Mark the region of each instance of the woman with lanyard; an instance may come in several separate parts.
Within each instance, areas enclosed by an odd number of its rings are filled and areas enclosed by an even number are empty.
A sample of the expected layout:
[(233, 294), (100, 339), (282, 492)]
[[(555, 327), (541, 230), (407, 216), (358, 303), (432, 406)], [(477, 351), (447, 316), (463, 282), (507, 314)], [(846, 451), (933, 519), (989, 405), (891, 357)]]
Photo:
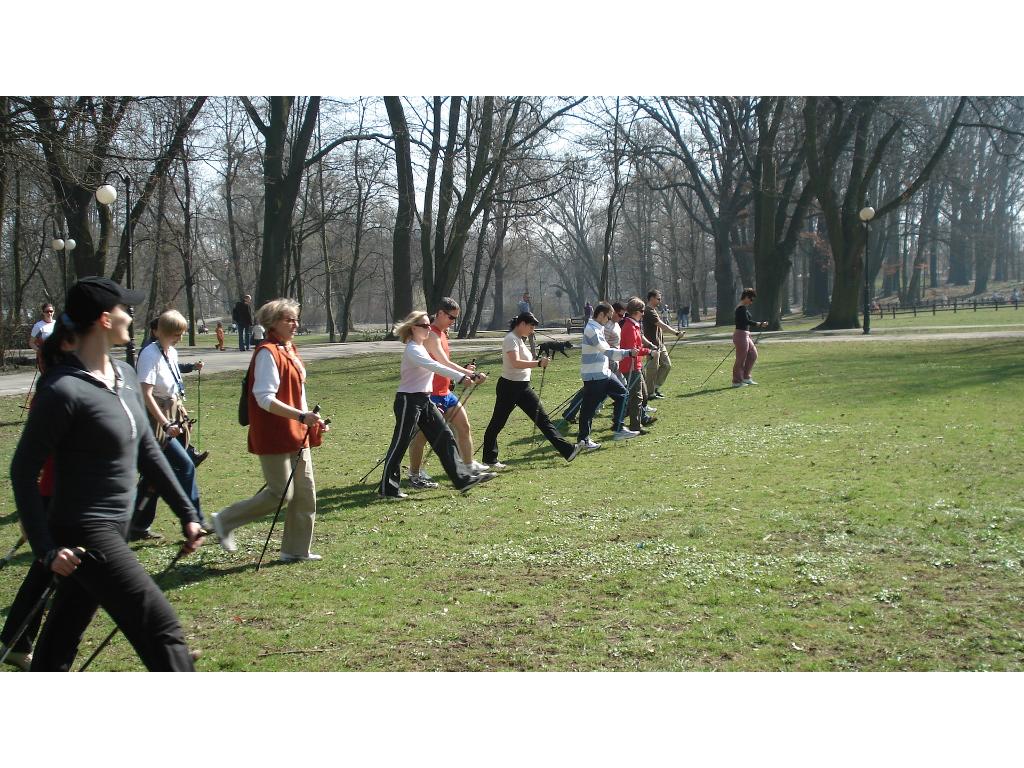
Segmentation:
[(511, 330), (504, 338), (502, 345), (502, 373), (498, 380), (496, 388), (496, 400), (491, 419), (486, 429), (483, 448), (484, 462), (500, 470), (507, 466), (498, 461), (498, 435), (505, 425), (513, 410), (518, 407), (532, 420), (559, 454), (568, 462), (575, 459), (582, 447), (565, 440), (552, 424), (536, 393), (529, 385), (533, 368), (546, 368), (551, 361), (545, 357), (535, 360), (523, 340), (534, 333), (539, 320), (530, 312), (523, 312), (511, 321)]
[[(200, 525), (206, 526), (201, 510), (196, 469), (205, 456), (192, 457), (180, 439), (187, 428), (188, 415), (181, 403), (186, 391), (180, 374), (202, 369), (202, 360), (192, 364), (179, 364), (176, 347), (187, 327), (187, 321), (177, 310), (167, 310), (157, 317), (154, 342), (143, 348), (138, 360), (137, 373), (151, 426), (177, 479), (188, 495), (199, 516)], [(157, 498), (144, 476), (139, 485), (139, 492), (129, 531), (129, 541), (163, 538), (150, 530), (156, 514)]]
[(310, 448), (319, 446), (328, 427), (318, 414), (308, 409), (305, 388), (306, 370), (292, 341), (299, 324), (299, 303), (282, 297), (264, 304), (257, 312), (258, 322), (268, 330), (266, 338), (256, 349), (248, 370), (249, 392), (247, 396), (249, 418), (248, 451), (258, 456), (266, 486), (254, 496), (231, 505), (212, 516), (212, 522), (222, 547), (231, 553), (238, 550), (232, 533), (238, 527), (272, 513), (283, 503), (287, 505), (281, 548), (280, 560), (285, 563), (322, 560), (321, 555), (310, 552), (316, 513), (316, 492)]
[(740, 303), (735, 310), (735, 328), (733, 336), (733, 343), (735, 347), (735, 359), (732, 375), (732, 387), (737, 388), (758, 384), (751, 378), (752, 370), (758, 358), (756, 346), (751, 338), (749, 330), (751, 327), (764, 329), (768, 326), (767, 322), (755, 322), (749, 312), (749, 307), (756, 298), (756, 290), (752, 288), (746, 288), (742, 291)]
[[(69, 671), (83, 634), (99, 605), (110, 615), (150, 671), (193, 671), (193, 662), (173, 608), (125, 542), (134, 494), (136, 464), (146, 473), (181, 520), (186, 554), (196, 550), (205, 536), (191, 502), (183, 492), (146, 423), (145, 410), (134, 370), (110, 357), (110, 346), (128, 343), (131, 318), (124, 307), (144, 301), (144, 293), (126, 290), (107, 278), (91, 277), (80, 280), (69, 290), (65, 313), (47, 344), (61, 345), (64, 327), (75, 332), (74, 351), (65, 364), (56, 367), (39, 392), (12, 460), (11, 476), (17, 508), (34, 554), (61, 579), (32, 660), (32, 671)], [(36, 479), (49, 455), (55, 455), (55, 488), (48, 515), (44, 510)]]
[(401, 462), (416, 429), (422, 431), (438, 456), (447, 474), (457, 489), (466, 492), (475, 485), (493, 479), (497, 475), (492, 472), (469, 473), (458, 466), (456, 441), (450, 428), (444, 421), (438, 409), (429, 399), (434, 373), (470, 386), (486, 379), (486, 375), (478, 372), (464, 374), (432, 359), (423, 345), (430, 331), (429, 315), (422, 311), (413, 311), (396, 328), (396, 333), (405, 346), (401, 363), (400, 383), (394, 402), (396, 423), (391, 443), (386, 454), (384, 470), (378, 491), (380, 498), (391, 501), (409, 497), (400, 490)]

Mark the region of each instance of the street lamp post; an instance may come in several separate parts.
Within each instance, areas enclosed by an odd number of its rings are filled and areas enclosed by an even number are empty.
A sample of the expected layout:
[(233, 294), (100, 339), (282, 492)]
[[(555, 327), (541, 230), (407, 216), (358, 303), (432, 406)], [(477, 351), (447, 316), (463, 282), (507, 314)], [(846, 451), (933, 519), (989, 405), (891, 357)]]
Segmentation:
[[(104, 176), (104, 184), (97, 189), (95, 195), (98, 202), (107, 206), (113, 205), (117, 198), (117, 191), (115, 187), (105, 182), (113, 175), (117, 177), (125, 186), (125, 209), (126, 213), (125, 226), (127, 231), (126, 266), (126, 288), (130, 290), (134, 289), (133, 280), (133, 228), (130, 221), (131, 211), (131, 177), (116, 170), (112, 170)], [(129, 326), (129, 339), (126, 349), (126, 362), (134, 368), (135, 362), (134, 321), (134, 307), (129, 307), (128, 311), (133, 320)]]
[(863, 223), (864, 227), (865, 242), (864, 247), (864, 277), (863, 300), (863, 334), (867, 335), (870, 334), (870, 308), (869, 245), (869, 222), (874, 218), (875, 212), (874, 208), (866, 206), (859, 211), (859, 217)]
[(63, 252), (63, 262), (64, 302), (66, 306), (68, 290), (68, 282), (70, 258), (70, 252), (76, 247), (77, 243), (72, 237), (65, 240), (60, 238), (54, 238), (51, 243), (52, 249), (57, 252)]

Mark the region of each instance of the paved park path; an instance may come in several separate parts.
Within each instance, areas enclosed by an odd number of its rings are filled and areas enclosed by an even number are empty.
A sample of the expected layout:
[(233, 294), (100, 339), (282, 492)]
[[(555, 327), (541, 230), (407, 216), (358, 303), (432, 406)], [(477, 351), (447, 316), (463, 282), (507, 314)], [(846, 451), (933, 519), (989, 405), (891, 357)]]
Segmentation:
[[(1006, 339), (1024, 339), (1024, 324), (1009, 324), (993, 330), (980, 330), (991, 326), (925, 326), (889, 331), (879, 329), (866, 337), (859, 329), (832, 331), (789, 331), (763, 332), (759, 344), (790, 343), (835, 343), (923, 342), (957, 340)], [(342, 358), (379, 353), (400, 354), (404, 345), (397, 341), (376, 341), (371, 342), (319, 343), (299, 346), (304, 361)], [(220, 352), (208, 347), (191, 347), (178, 345), (179, 360), (184, 363), (202, 359), (207, 374), (244, 370), (248, 366), (251, 353), (232, 350)], [(500, 350), (502, 337), (495, 336), (469, 340), (451, 339), (452, 353), (495, 352)], [(32, 372), (0, 376), (0, 396), (25, 395), (33, 380)], [(699, 339), (681, 341), (678, 346), (701, 345), (731, 345), (731, 331), (723, 328), (721, 334)], [(561, 340), (575, 339), (578, 347), (579, 334), (538, 332), (538, 342), (549, 339)], [(715, 328), (709, 323), (700, 323), (690, 327), (706, 329)]]

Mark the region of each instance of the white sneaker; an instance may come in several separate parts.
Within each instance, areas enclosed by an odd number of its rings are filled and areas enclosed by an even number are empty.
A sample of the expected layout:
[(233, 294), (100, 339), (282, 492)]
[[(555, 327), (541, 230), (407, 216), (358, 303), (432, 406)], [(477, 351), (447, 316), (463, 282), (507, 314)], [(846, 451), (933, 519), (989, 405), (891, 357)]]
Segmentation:
[(578, 445), (582, 447), (583, 450), (590, 451), (598, 450), (601, 446), (601, 444), (594, 441), (589, 438), (578, 443)]
[(473, 460), (469, 466), (470, 471), (475, 474), (482, 472), (490, 471), (491, 467), (486, 464)]
[(214, 531), (217, 535), (220, 545), (226, 552), (237, 552), (237, 545), (233, 538), (233, 533), (229, 530), (225, 529), (220, 517), (220, 513), (214, 513), (211, 518)]
[(496, 461), (490, 465), (490, 470), (501, 470), (508, 469), (508, 465), (499, 461)]
[(639, 436), (640, 432), (624, 428), (613, 432), (613, 440), (619, 441), (620, 440), (630, 439)]
[(747, 385), (758, 385), (758, 382), (754, 381), (752, 378), (748, 378), (743, 380), (743, 383)]
[(317, 561), (322, 560), (322, 555), (311, 553), (305, 556), (298, 556), (285, 553), (282, 552), (279, 558), (281, 562), (288, 563), (303, 561)]
[(652, 413), (657, 412), (658, 408), (648, 405), (645, 409), (647, 412)]
[(399, 501), (409, 498), (409, 495), (401, 491), (396, 494), (383, 494), (377, 493), (378, 499), (390, 502)]
[(733, 388), (738, 388), (747, 386), (747, 382), (735, 382), (731, 384)]

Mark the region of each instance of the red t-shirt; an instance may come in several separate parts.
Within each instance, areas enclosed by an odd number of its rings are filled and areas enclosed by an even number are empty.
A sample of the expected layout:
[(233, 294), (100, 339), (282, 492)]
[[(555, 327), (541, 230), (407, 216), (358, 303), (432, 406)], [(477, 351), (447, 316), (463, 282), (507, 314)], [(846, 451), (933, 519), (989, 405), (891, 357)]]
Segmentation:
[[(451, 379), (445, 376), (434, 374), (432, 382), (432, 394), (436, 396), (444, 396), (450, 393), (451, 389)], [(442, 331), (432, 323), (430, 330), (439, 336), (441, 346), (446, 355), (450, 357), (450, 349), (447, 331)], [(430, 355), (432, 359), (440, 361), (434, 355)]]

